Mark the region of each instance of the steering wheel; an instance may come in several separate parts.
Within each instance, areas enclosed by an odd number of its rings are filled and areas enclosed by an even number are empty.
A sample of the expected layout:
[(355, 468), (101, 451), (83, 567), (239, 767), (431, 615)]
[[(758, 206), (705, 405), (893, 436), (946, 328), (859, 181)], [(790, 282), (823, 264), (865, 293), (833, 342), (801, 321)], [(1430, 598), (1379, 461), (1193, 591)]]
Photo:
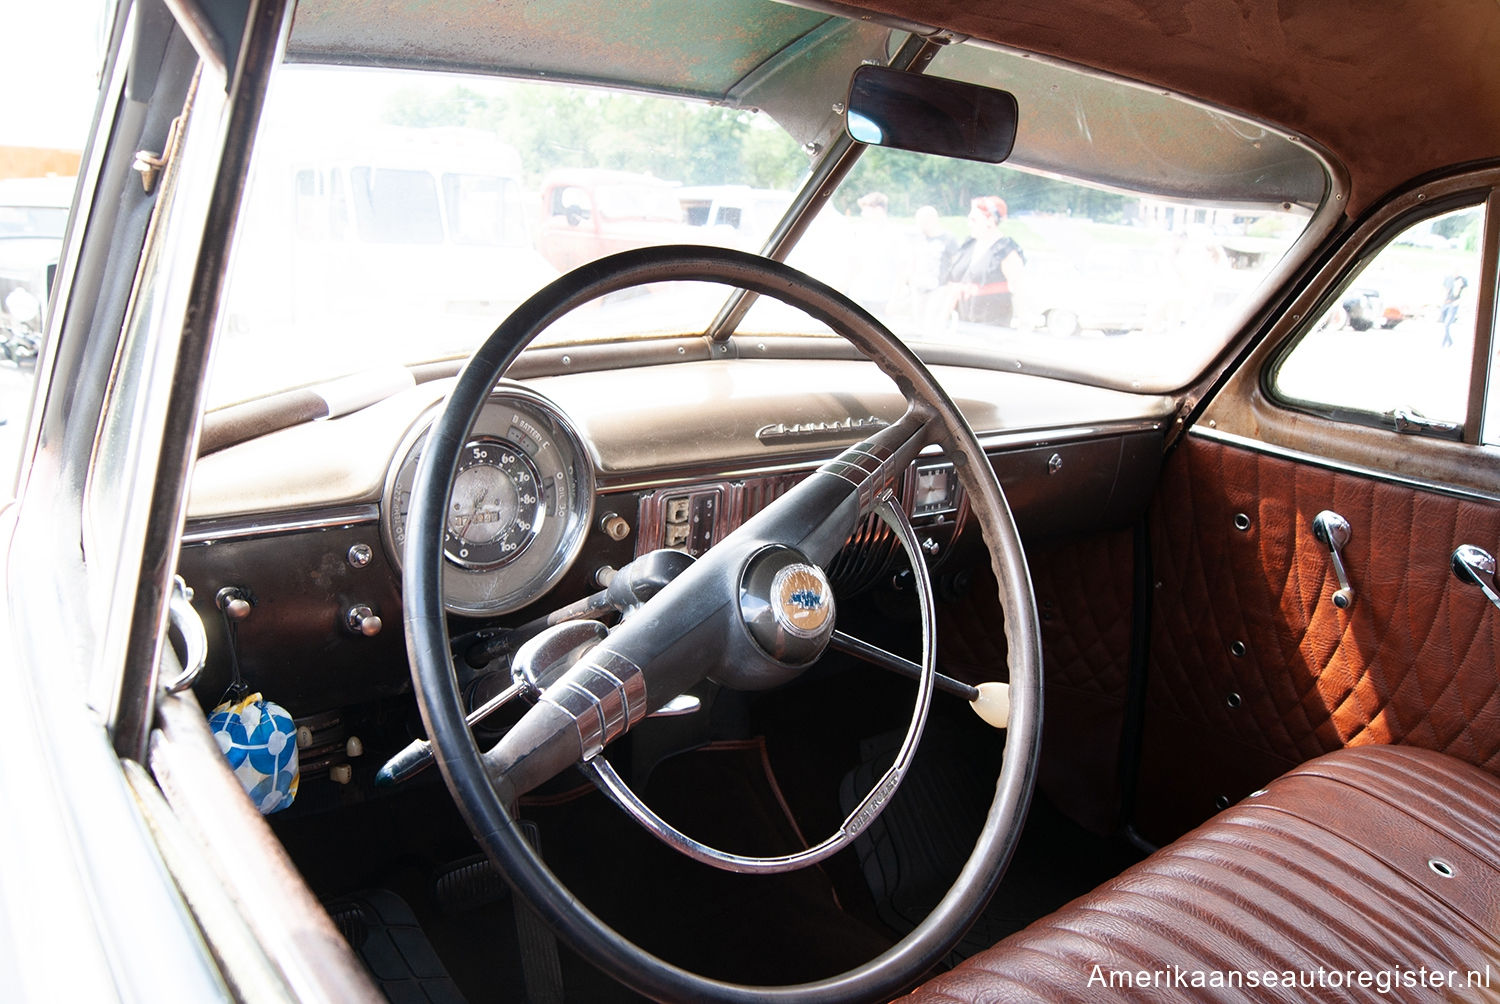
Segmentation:
[[(730, 249), (678, 245), (629, 251), (589, 263), (551, 283), (514, 311), (469, 360), (427, 439), (412, 491), (404, 581), (406, 639), (419, 706), (440, 770), (474, 836), (494, 864), (545, 921), (584, 957), (624, 984), (652, 998), (727, 1001), (855, 1001), (888, 997), (916, 980), (948, 952), (987, 903), (1010, 860), (1030, 799), (1040, 747), (1040, 652), (1036, 610), (1020, 539), (995, 474), (965, 419), (925, 366), (875, 318), (834, 289), (782, 263)], [(842, 974), (811, 983), (772, 987), (728, 983), (686, 971), (644, 951), (608, 926), (573, 897), (533, 851), (511, 811), (515, 798), (575, 764), (598, 765), (598, 752), (645, 716), (707, 677), (733, 688), (762, 690), (790, 680), (819, 658), (833, 630), (832, 594), (822, 573), (862, 517), (890, 503), (883, 498), (925, 446), (939, 443), (957, 472), (990, 553), (1007, 635), (1011, 701), (1004, 760), (990, 809), (970, 857), (947, 894), (920, 925), (880, 956)], [(452, 480), (471, 427), (498, 379), (535, 336), (567, 312), (611, 292), (662, 281), (707, 281), (743, 288), (799, 308), (846, 338), (895, 382), (908, 404), (905, 416), (825, 464), (690, 565), (565, 672), (491, 750), (481, 754), (470, 735), (456, 681), (442, 599), (442, 533)]]

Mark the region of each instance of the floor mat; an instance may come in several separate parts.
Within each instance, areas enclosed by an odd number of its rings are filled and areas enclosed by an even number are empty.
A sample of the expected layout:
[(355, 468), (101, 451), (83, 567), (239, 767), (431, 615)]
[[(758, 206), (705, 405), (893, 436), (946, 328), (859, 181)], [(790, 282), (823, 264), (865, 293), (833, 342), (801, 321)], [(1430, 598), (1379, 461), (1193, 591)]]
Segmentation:
[[(855, 844), (861, 870), (881, 920), (903, 935), (922, 921), (945, 894), (970, 853), (989, 807), (1000, 760), (996, 732), (929, 729), (903, 784), (886, 809)], [(1034, 799), (1015, 855), (997, 894), (954, 952), (951, 963), (973, 955), (1098, 885), (1140, 858), (1133, 850), (1096, 836), (1071, 823), (1039, 795)], [(862, 761), (840, 785), (840, 803), (848, 812), (892, 763), (904, 733), (892, 731), (861, 743)]]
[[(653, 839), (602, 796), (594, 792), (563, 805), (527, 809), (526, 815), (538, 823), (548, 864), (583, 902), (632, 940), (669, 961), (717, 978), (763, 984), (795, 983), (827, 977), (863, 963), (890, 946), (889, 938), (845, 914), (826, 875), (816, 866), (781, 875), (738, 875), (693, 862)], [(697, 839), (731, 852), (773, 856), (807, 846), (788, 814), (767, 761), (762, 741), (719, 743), (663, 761), (652, 773), (643, 796), (660, 815)]]
[(389, 890), (377, 889), (351, 895), (325, 904), (330, 916), (351, 947), (363, 962), (391, 1004), (464, 1004), (465, 1000), (432, 946), (412, 910), (402, 898)]
[[(875, 929), (872, 912), (858, 919), (843, 908), (827, 875), (820, 866), (781, 876), (747, 876), (718, 871), (683, 857), (646, 833), (590, 785), (526, 799), (521, 814), (538, 825), (543, 859), (580, 901), (618, 931), (665, 960), (715, 978), (766, 985), (814, 981), (859, 966), (891, 946), (889, 933)], [(282, 832), (300, 863), (317, 869), (330, 910), (362, 897), (345, 890), (387, 889), (407, 905), (469, 1001), (526, 1001), (525, 961), (515, 902), (487, 864), (474, 857), (475, 846), (440, 785), (430, 792), (418, 788), (348, 810), (338, 820), (340, 833), (357, 828), (366, 838), (352, 845), (333, 837), (318, 819), (295, 821)], [(778, 855), (822, 838), (826, 832), (799, 833), (782, 800), (761, 739), (721, 743), (672, 757), (657, 765), (640, 791), (650, 806), (689, 834), (729, 851)], [(568, 1000), (623, 1004), (641, 1000), (561, 945), (562, 979)], [(832, 776), (826, 802), (835, 811)], [(866, 896), (852, 872), (849, 887)]]

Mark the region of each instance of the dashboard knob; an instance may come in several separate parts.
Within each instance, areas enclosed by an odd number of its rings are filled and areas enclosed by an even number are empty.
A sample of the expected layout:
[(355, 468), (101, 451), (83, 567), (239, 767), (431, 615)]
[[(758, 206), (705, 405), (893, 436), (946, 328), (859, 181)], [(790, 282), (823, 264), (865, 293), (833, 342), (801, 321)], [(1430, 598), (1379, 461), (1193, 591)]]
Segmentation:
[(351, 607), (346, 613), (345, 622), (347, 627), (351, 632), (367, 637), (372, 637), (378, 634), (384, 625), (381, 619), (368, 605), (359, 604)]
[(246, 590), (240, 587), (232, 586), (227, 586), (220, 589), (215, 596), (215, 603), (224, 614), (228, 620), (236, 622), (245, 620), (250, 615), (253, 605), (249, 599)]
[(615, 513), (608, 513), (601, 520), (600, 526), (604, 533), (611, 539), (615, 541), (622, 541), (628, 537), (631, 531), (630, 523), (623, 517)]

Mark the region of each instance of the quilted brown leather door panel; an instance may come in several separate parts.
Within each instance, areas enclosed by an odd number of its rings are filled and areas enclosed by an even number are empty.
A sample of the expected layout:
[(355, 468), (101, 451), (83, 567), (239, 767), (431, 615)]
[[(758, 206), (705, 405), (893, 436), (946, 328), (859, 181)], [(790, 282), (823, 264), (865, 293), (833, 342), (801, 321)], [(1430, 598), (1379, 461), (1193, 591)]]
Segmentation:
[[(1119, 827), (1118, 751), (1124, 714), (1131, 629), (1133, 556), (1130, 530), (1039, 540), (1027, 545), (1027, 559), (1037, 599), (1043, 654), (1043, 750), (1037, 782), (1055, 807), (1084, 827), (1099, 833), (1111, 833)], [(972, 683), (1003, 677), (1006, 659), (1003, 619), (993, 579), (984, 567), (960, 601), (940, 608), (940, 669)]]
[[(1300, 762), (1337, 748), (1372, 743), (1406, 744), (1442, 751), (1496, 773), (1500, 766), (1500, 616), (1476, 589), (1459, 584), (1450, 571), (1450, 554), (1462, 542), (1493, 550), (1500, 541), (1500, 507), (1297, 462), (1189, 435), (1169, 460), (1149, 516), (1155, 584), (1144, 740), (1136, 815), (1137, 828), (1149, 839), (1164, 843)], [(1343, 554), (1356, 595), (1350, 610), (1338, 610), (1329, 599), (1337, 584), (1326, 549), (1312, 537), (1312, 518), (1325, 508), (1347, 517), (1354, 531)]]

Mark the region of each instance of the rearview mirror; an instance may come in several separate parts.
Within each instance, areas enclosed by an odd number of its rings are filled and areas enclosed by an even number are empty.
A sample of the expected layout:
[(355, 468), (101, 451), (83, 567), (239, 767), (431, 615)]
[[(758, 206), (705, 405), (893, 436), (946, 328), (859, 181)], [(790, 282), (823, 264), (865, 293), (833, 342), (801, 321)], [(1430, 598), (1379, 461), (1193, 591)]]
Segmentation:
[(850, 136), (857, 142), (949, 157), (999, 164), (1011, 154), (1016, 135), (1019, 109), (1015, 97), (1008, 92), (970, 83), (864, 64), (852, 76), (845, 123)]

